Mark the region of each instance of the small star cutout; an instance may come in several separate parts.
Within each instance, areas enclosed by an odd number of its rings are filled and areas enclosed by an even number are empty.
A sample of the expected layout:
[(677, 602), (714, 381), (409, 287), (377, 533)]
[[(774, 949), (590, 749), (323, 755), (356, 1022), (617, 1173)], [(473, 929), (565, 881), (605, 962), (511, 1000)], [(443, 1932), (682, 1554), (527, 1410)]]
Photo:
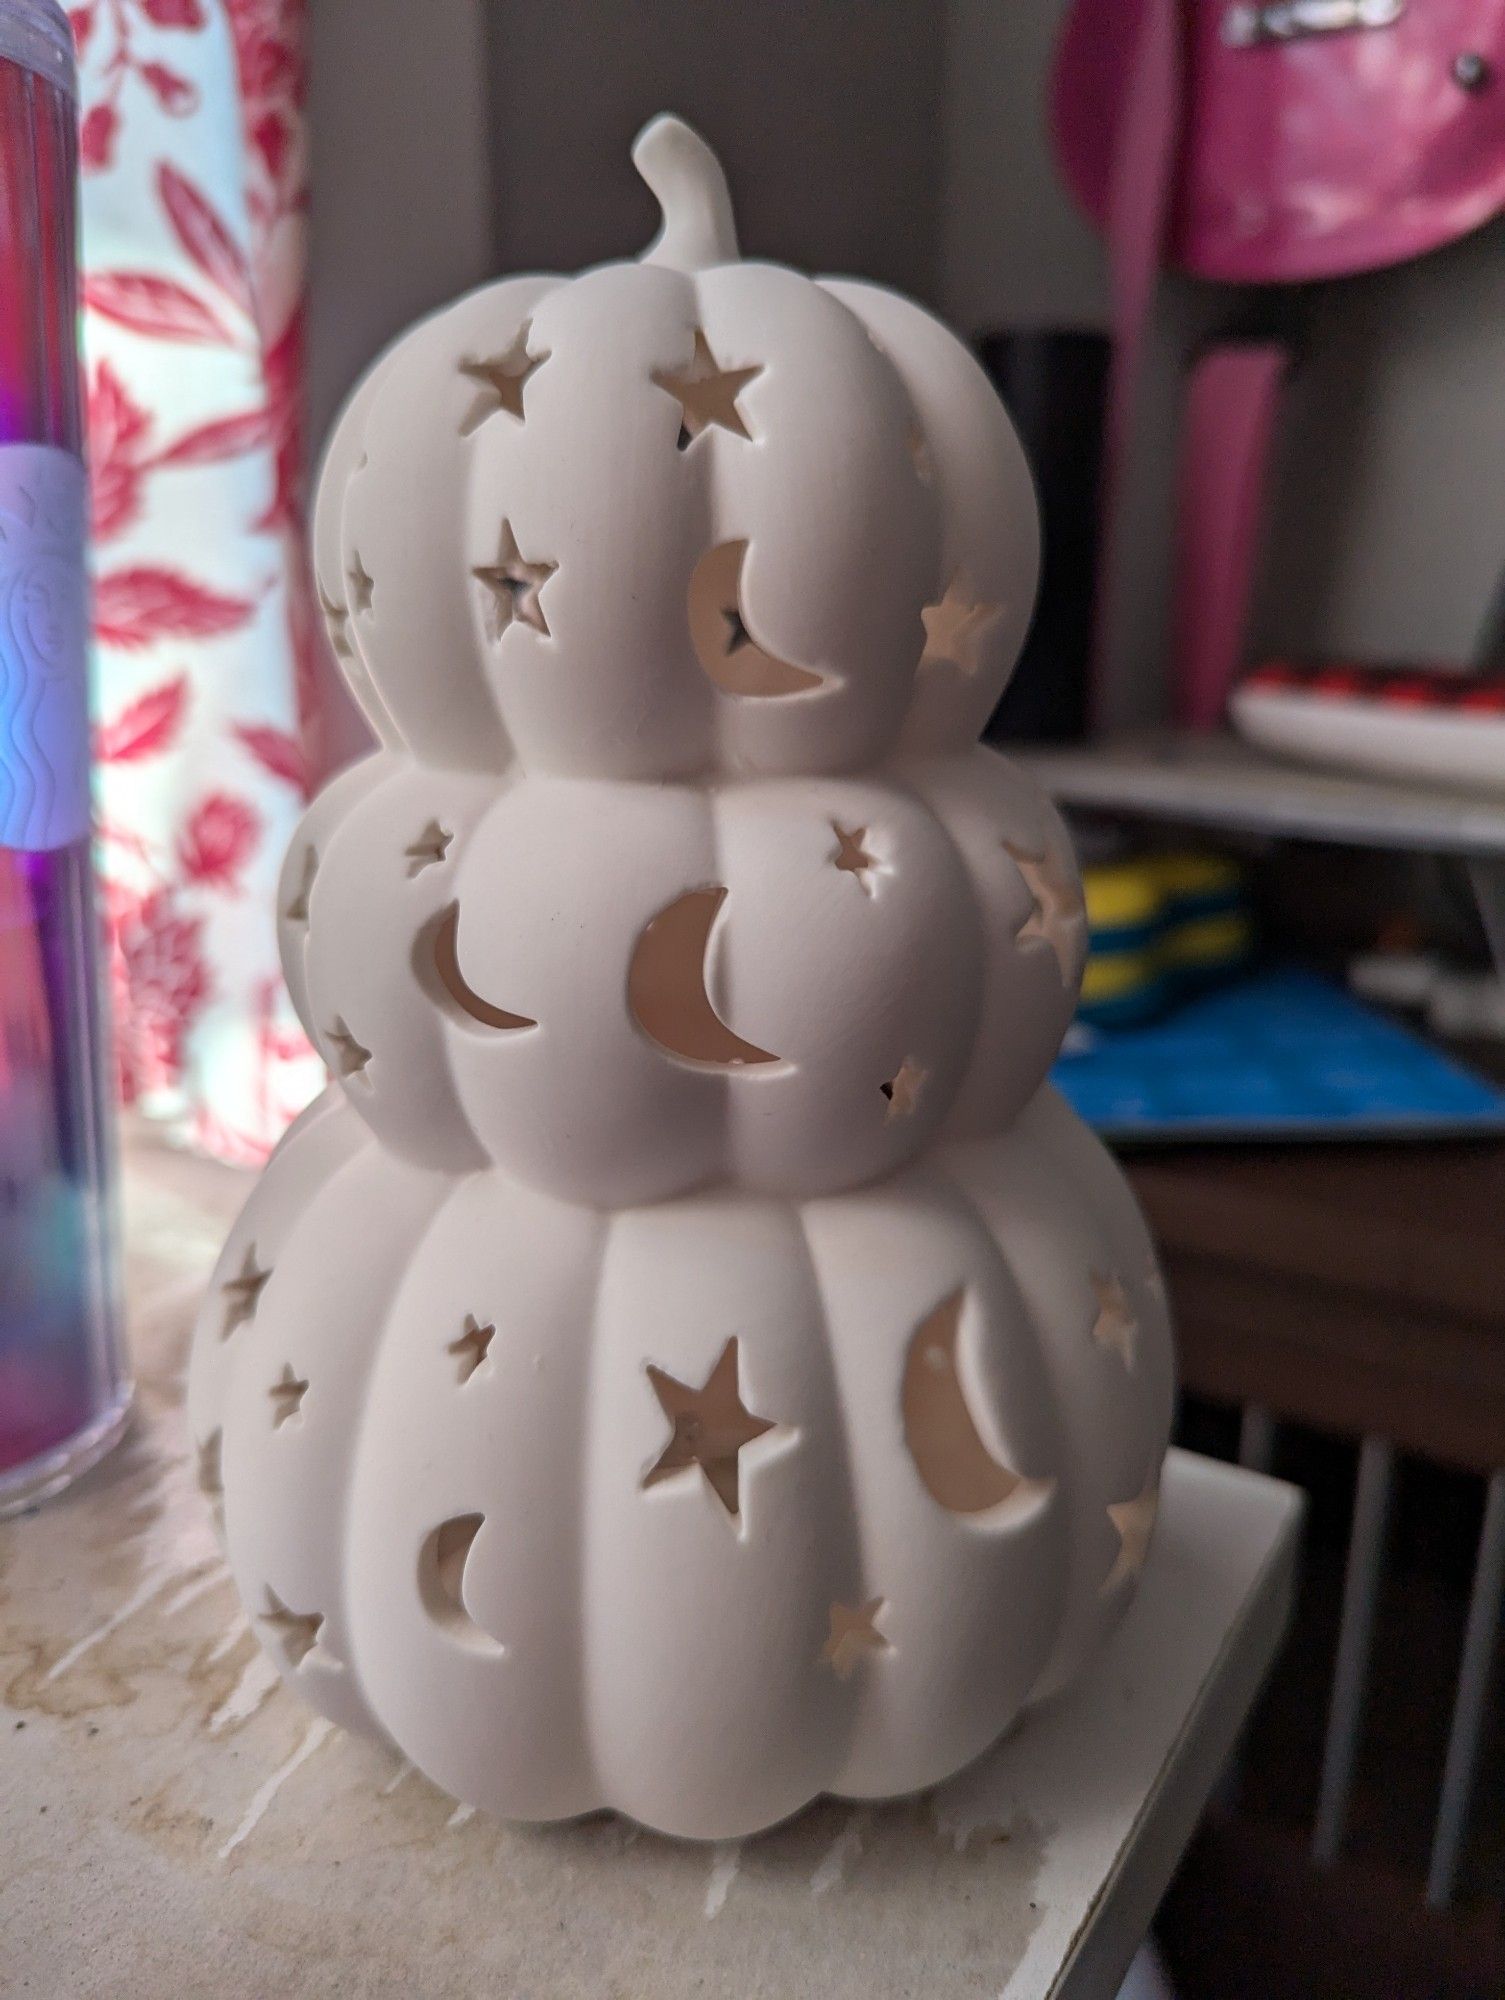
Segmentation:
[(437, 821), (430, 820), (419, 837), (405, 849), (405, 857), (409, 862), (408, 875), (410, 879), (420, 873), (424, 867), (442, 862), (445, 858), (453, 837), (451, 833), (441, 827)]
[(1162, 1272), (1152, 1250), (1147, 1256), (1144, 1276), (1142, 1281), (1145, 1292), (1158, 1305), (1166, 1305), (1168, 1298), (1167, 1289)]
[(460, 436), (469, 436), (491, 416), (503, 411), (520, 422), (525, 418), (523, 391), (531, 376), (549, 357), (548, 350), (533, 356), (526, 350), (531, 322), (524, 324), (507, 350), (499, 355), (482, 359), (465, 359), (459, 364), (461, 373), (479, 386), (480, 391), (460, 427)]
[(1158, 1505), (1158, 1473), (1153, 1469), (1142, 1491), (1131, 1499), (1108, 1505), (1107, 1512), (1120, 1538), (1120, 1547), (1114, 1564), (1100, 1589), (1100, 1595), (1107, 1596), (1126, 1580), (1138, 1577), (1144, 1568)]
[(261, 1292), (272, 1273), (270, 1267), (260, 1269), (256, 1262), (255, 1245), (251, 1244), (247, 1249), (239, 1275), (223, 1283), (220, 1290), (226, 1301), (226, 1309), (220, 1337), (226, 1338), (242, 1324), (254, 1318)]
[(763, 371), (761, 365), (727, 370), (718, 366), (702, 329), (696, 329), (691, 363), (683, 371), (655, 370), (652, 375), (653, 383), (678, 399), (683, 412), (678, 446), (683, 450), (705, 430), (716, 424), (734, 435), (748, 440), (751, 436), (736, 400), (742, 389)]
[(347, 575), (350, 588), (349, 601), (349, 611), (358, 615), (371, 611), (374, 588), (374, 581), (365, 568), (358, 553), (354, 553), (353, 564)]
[(337, 658), (348, 659), (354, 657), (348, 631), (349, 613), (344, 605), (328, 598), (321, 587), (319, 591), (319, 599), (330, 644)]
[(497, 560), (494, 564), (473, 567), (472, 574), (491, 596), (486, 609), (487, 635), (497, 640), (514, 621), (525, 624), (547, 637), (551, 634), (541, 603), (541, 591), (558, 566), (551, 562), (529, 562), (522, 556), (509, 521), (502, 522)]
[(917, 477), (922, 484), (928, 486), (932, 484), (934, 474), (933, 463), (927, 442), (919, 424), (911, 424), (906, 436), (906, 445)]
[(212, 1499), (221, 1497), (223, 1492), (221, 1467), (222, 1451), (222, 1431), (217, 1427), (196, 1449), (196, 1482), (201, 1492)]
[(1035, 854), (1006, 841), (1004, 847), (1018, 868), (1034, 900), (1034, 906), (1014, 938), (1020, 945), (1039, 938), (1055, 952), (1063, 985), (1069, 984), (1076, 974), (1080, 938), (1079, 924), (1085, 913), (1083, 894), (1075, 875), (1049, 847)]
[(1098, 1345), (1119, 1355), (1127, 1369), (1134, 1368), (1138, 1324), (1123, 1284), (1117, 1277), (1093, 1273), (1090, 1280), (1097, 1302), (1098, 1310), (1092, 1329), (1092, 1338)]
[(282, 1375), (269, 1391), (273, 1412), (272, 1426), (275, 1431), (291, 1418), (300, 1414), (302, 1401), (309, 1385), (307, 1379), (296, 1378), (289, 1363), (284, 1365)]
[(318, 866), (318, 855), (311, 845), (305, 852), (302, 872), (298, 888), (285, 912), (286, 921), (307, 924), (309, 920), (309, 898)]
[(838, 1678), (844, 1681), (850, 1677), (866, 1653), (890, 1650), (890, 1643), (876, 1627), (876, 1616), (884, 1609), (885, 1599), (878, 1597), (860, 1605), (850, 1606), (837, 1602), (831, 1604), (829, 1616), (829, 1635), (819, 1655), (821, 1662), (830, 1665)]
[(920, 612), (926, 635), (920, 662), (921, 669), (948, 663), (970, 677), (978, 671), (980, 642), (1002, 613), (1002, 605), (977, 599), (960, 571), (950, 581), (941, 599)]
[(915, 1111), (924, 1085), (929, 1073), (911, 1058), (906, 1057), (896, 1075), (881, 1086), (882, 1093), (888, 1101), (885, 1122), (892, 1122)]
[(372, 1052), (357, 1041), (342, 1018), (337, 1016), (326, 1038), (334, 1052), (336, 1073), (341, 1076), (364, 1076)]
[(847, 829), (834, 821), (830, 823), (838, 844), (831, 859), (837, 871), (851, 873), (867, 896), (873, 894), (873, 886), (868, 874), (879, 867), (878, 860), (863, 846), (868, 836), (866, 828)]
[(777, 1427), (773, 1422), (752, 1414), (741, 1401), (738, 1377), (738, 1342), (729, 1338), (702, 1389), (691, 1388), (650, 1363), (646, 1371), (660, 1405), (673, 1426), (666, 1446), (641, 1480), (644, 1489), (697, 1466), (730, 1517), (739, 1516), (739, 1454), (744, 1446)]
[(462, 1335), (447, 1345), (446, 1352), (459, 1358), (459, 1382), (463, 1384), (469, 1380), (486, 1359), (490, 1343), (496, 1331), (494, 1324), (480, 1325), (472, 1314), (466, 1314)]
[(258, 1622), (270, 1627), (278, 1635), (288, 1666), (296, 1670), (316, 1646), (324, 1621), (323, 1615), (317, 1612), (303, 1613), (293, 1612), (268, 1586), (266, 1593), (268, 1610), (258, 1615)]

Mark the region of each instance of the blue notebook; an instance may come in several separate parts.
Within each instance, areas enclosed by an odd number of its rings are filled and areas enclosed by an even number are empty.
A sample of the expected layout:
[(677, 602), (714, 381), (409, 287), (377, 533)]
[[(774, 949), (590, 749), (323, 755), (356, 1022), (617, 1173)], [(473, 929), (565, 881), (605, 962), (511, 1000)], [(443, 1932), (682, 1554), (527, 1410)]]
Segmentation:
[(1363, 1005), (1335, 984), (1300, 969), (1276, 969), (1192, 999), (1161, 1020), (1133, 1028), (1101, 1029), (1077, 1022), (1053, 1071), (1053, 1080), (1088, 1124), (1115, 1140), (1414, 1137), (1505, 1131), (1505, 1095), (1409, 1030)]

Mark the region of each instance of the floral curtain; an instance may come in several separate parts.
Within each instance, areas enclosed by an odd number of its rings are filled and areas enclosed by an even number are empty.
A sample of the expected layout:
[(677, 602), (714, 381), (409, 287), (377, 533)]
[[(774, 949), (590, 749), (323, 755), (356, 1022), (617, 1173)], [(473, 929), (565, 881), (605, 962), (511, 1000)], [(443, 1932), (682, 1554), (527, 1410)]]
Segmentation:
[(318, 707), (321, 647), (305, 559), (299, 402), (307, 196), (302, 0), (91, 0), (70, 10), (81, 70), (85, 342), (93, 503), (99, 852), (111, 957), (121, 1093), (184, 1140), (233, 1160), (257, 1161), (323, 1080), (322, 1067), (291, 1014), (276, 960), (273, 902), (279, 860), (321, 762)]

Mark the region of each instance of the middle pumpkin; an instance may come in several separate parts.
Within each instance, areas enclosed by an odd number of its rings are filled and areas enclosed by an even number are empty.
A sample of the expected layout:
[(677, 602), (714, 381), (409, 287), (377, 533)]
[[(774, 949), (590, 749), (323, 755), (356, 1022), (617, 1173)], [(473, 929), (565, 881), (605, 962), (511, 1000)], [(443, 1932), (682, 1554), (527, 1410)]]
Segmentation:
[(385, 752), (344, 775), (313, 806), (289, 852), (280, 899), (285, 964), (298, 1012), (365, 1123), (404, 1158), (450, 1171), (493, 1162), (532, 1186), (570, 1201), (613, 1207), (666, 1198), (718, 1181), (793, 1197), (829, 1193), (892, 1172), (933, 1140), (989, 1133), (1011, 1122), (1042, 1082), (1074, 1007), (1086, 931), (1077, 899), (1048, 889), (1074, 880), (1065, 830), (1048, 802), (992, 751), (860, 778), (794, 779), (702, 788), (528, 778), (467, 778)]

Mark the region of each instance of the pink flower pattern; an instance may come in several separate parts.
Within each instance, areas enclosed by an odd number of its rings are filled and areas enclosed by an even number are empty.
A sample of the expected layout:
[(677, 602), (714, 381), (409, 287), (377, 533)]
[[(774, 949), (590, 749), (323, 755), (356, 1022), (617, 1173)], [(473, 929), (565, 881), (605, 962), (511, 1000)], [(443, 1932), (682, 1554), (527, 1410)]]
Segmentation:
[(304, 293), (300, 251), (307, 196), (303, 109), (304, 0), (88, 0), (70, 13), (81, 69), (85, 335), (94, 553), (99, 848), (122, 1093), (190, 1142), (239, 1161), (259, 1160), (322, 1080), (322, 1068), (292, 1015), (277, 969), (272, 902), (279, 858), (319, 769), (319, 622), (310, 615), (299, 400)]

